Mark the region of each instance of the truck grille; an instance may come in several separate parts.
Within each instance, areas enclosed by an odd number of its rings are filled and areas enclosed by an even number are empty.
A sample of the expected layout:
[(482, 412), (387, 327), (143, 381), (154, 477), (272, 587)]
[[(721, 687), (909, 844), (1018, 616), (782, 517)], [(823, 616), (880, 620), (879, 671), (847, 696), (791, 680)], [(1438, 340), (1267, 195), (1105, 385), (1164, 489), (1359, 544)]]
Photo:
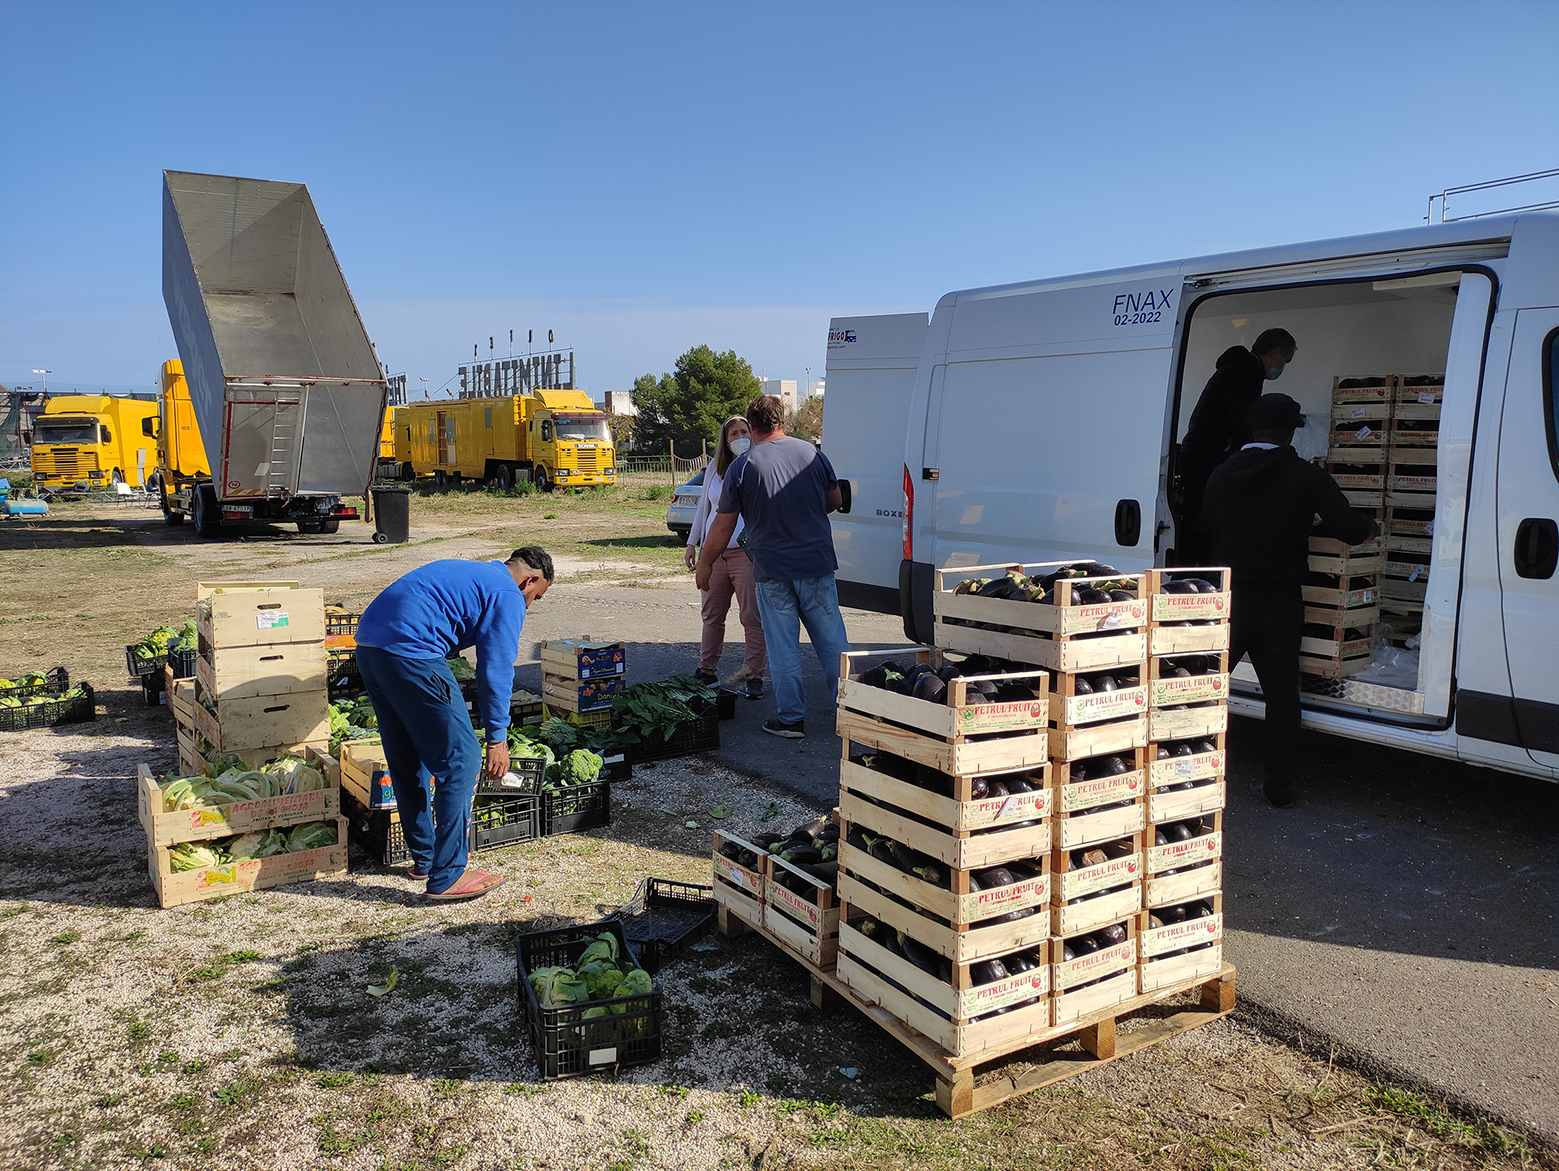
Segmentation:
[(576, 452), (578, 464), (578, 469), (581, 473), (592, 474), (596, 473), (598, 469), (598, 458), (596, 450), (583, 450)]
[(83, 454), (72, 448), (54, 448), (33, 451), (33, 464), (35, 472), (46, 479), (63, 478), (68, 480), (85, 479), (90, 473), (98, 470), (95, 452)]

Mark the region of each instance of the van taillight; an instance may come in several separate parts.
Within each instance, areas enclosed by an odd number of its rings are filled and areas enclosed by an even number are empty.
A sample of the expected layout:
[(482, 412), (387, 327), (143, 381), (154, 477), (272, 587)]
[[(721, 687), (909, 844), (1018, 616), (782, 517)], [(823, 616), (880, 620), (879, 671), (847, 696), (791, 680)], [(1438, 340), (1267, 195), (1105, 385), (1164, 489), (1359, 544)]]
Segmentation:
[(914, 499), (914, 484), (909, 468), (905, 465), (903, 475), (904, 508), (902, 538), (902, 558), (907, 561), (913, 560), (913, 521)]

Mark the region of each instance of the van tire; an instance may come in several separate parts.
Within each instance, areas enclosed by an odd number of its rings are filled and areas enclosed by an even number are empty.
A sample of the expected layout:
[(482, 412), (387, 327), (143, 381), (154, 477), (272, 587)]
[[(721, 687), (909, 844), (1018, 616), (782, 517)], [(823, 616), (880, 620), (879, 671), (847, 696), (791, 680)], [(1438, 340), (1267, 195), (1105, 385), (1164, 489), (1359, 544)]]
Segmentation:
[(401, 479), (408, 482), (414, 482), (416, 478), (415, 470), (413, 464), (408, 461), (401, 466)]
[(544, 465), (539, 464), (535, 466), (534, 475), (535, 484), (538, 491), (547, 492), (552, 489), (553, 484)]
[(209, 539), (218, 537), (220, 533), (220, 515), (219, 506), (213, 485), (208, 484), (199, 484), (194, 488), (193, 509), (193, 519), (195, 530), (200, 537)]
[(506, 464), (498, 464), (493, 479), (500, 490), (507, 491), (513, 487), (514, 483), (512, 469)]
[(324, 534), (333, 534), (338, 532), (340, 523), (338, 517), (321, 521), (319, 531)]

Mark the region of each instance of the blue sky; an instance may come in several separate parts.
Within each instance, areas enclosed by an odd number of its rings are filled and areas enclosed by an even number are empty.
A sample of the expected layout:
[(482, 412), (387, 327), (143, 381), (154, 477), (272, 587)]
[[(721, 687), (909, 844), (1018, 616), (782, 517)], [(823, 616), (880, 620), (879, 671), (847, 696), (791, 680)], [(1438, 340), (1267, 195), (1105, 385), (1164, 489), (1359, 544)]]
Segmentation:
[(735, 349), (770, 377), (820, 376), (830, 315), (929, 308), (955, 288), (1421, 223), (1427, 196), (1449, 185), (1559, 166), (1559, 6), (1550, 3), (636, 4), (62, 3), (0, 4), (6, 71), (0, 109), (0, 384), (36, 383), (31, 367), (51, 366), (50, 387), (151, 388), (160, 360), (176, 354), (161, 297), (160, 172), (163, 167), (307, 182), (379, 352), (391, 368), (442, 385), (474, 342), (532, 328), (575, 346), (582, 384), (598, 393), (665, 369), (692, 343)]

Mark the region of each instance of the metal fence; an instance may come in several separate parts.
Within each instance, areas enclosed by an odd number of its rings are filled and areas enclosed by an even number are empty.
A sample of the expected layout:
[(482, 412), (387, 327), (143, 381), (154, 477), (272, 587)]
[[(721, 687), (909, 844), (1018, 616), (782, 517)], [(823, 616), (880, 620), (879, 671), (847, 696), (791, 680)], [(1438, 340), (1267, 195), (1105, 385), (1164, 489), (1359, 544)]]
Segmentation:
[(645, 457), (620, 457), (617, 462), (619, 484), (642, 484), (663, 483), (676, 487), (705, 467), (711, 460), (706, 453), (688, 459), (669, 454), (665, 456)]

